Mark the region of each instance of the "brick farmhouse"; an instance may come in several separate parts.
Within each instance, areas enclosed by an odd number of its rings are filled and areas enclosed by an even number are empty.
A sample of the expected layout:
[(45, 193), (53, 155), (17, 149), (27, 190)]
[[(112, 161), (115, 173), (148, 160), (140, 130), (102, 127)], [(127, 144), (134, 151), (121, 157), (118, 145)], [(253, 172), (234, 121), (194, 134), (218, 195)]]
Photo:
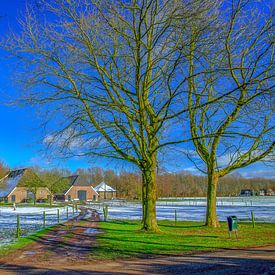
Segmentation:
[(90, 183), (85, 180), (85, 179), (78, 175), (74, 175), (76, 176), (72, 176), (68, 177), (62, 179), (64, 180), (68, 180), (70, 184), (70, 185), (69, 189), (65, 192), (65, 200), (66, 202), (75, 201), (97, 201), (99, 196)]
[[(35, 195), (34, 190), (26, 186), (21, 186), (25, 175), (31, 172), (34, 177), (38, 178), (30, 169), (26, 169), (21, 169), (10, 171), (4, 178), (0, 179), (0, 200), (9, 203), (18, 203), (27, 201), (29, 199), (43, 200), (50, 199), (51, 193), (48, 188), (40, 186), (35, 188)], [(42, 186), (42, 180), (41, 183)]]

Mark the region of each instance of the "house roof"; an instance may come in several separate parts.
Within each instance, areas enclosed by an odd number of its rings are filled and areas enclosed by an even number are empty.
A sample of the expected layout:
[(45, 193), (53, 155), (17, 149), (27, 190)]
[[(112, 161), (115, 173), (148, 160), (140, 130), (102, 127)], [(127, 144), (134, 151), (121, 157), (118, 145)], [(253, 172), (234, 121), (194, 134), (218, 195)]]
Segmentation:
[[(11, 192), (18, 184), (23, 176), (26, 170), (27, 169), (17, 169), (19, 170), (14, 170), (9, 172), (5, 177), (0, 180), (0, 193), (0, 197), (7, 197)], [(2, 190), (1, 188), (2, 186), (3, 188)]]
[(95, 187), (94, 188), (95, 191), (100, 192), (106, 192), (104, 191), (109, 192), (116, 192), (116, 190), (110, 186), (105, 183), (106, 182), (101, 182), (100, 184)]
[(76, 181), (78, 176), (76, 175), (72, 176), (70, 176), (62, 178), (63, 179), (68, 181), (68, 183), (70, 186), (74, 185), (75, 181)]
[(88, 186), (92, 189), (97, 193), (95, 189), (92, 187), (91, 183), (84, 178), (79, 175), (76, 175), (72, 176), (62, 178), (65, 179), (69, 180), (69, 183), (70, 187), (66, 192), (65, 190), (65, 195), (70, 191), (73, 186)]
[(92, 186), (90, 182), (86, 179), (78, 175), (72, 175), (74, 176), (65, 177), (62, 179), (67, 179), (69, 181), (69, 185), (72, 186)]

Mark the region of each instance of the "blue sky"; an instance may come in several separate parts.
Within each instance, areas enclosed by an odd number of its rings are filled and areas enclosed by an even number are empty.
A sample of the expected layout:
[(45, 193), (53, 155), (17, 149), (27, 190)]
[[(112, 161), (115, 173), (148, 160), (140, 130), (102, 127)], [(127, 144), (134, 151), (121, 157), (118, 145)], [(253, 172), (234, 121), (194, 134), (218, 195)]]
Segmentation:
[[(84, 160), (59, 160), (49, 161), (43, 157), (43, 147), (39, 142), (41, 139), (41, 133), (39, 129), (41, 121), (37, 117), (36, 110), (26, 107), (10, 106), (6, 104), (14, 98), (18, 88), (13, 85), (12, 77), (13, 71), (11, 66), (9, 65), (4, 52), (0, 51), (0, 121), (1, 128), (0, 137), (0, 160), (2, 160), (12, 168), (38, 165), (48, 169), (56, 166), (73, 170), (81, 167), (85, 168), (91, 165)], [(0, 36), (7, 35), (10, 29), (16, 30), (18, 28), (17, 23), (17, 18), (20, 17), (25, 6), (25, 0), (13, 0), (9, 1), (0, 1)], [(94, 166), (99, 166), (99, 163), (95, 163)]]
[[(6, 103), (15, 97), (18, 87), (16, 88), (12, 80), (13, 69), (5, 58), (5, 53), (0, 50), (0, 123), (1, 127), (0, 136), (0, 159), (7, 163), (12, 168), (38, 165), (44, 168), (51, 168), (55, 167), (64, 168), (68, 168), (72, 170), (79, 168), (86, 168), (92, 166), (108, 167), (118, 169), (122, 169), (124, 165), (100, 159), (90, 162), (85, 159), (55, 160), (48, 161), (44, 156), (43, 146), (40, 141), (43, 140), (40, 129), (40, 122), (37, 112), (34, 108), (26, 107), (10, 106)], [(0, 36), (6, 35), (10, 28), (17, 30), (17, 20), (25, 6), (25, 0), (11, 0), (9, 1), (0, 1)], [(275, 177), (274, 167), (267, 166), (260, 163), (237, 171), (246, 177), (256, 176)], [(186, 170), (191, 172), (195, 172), (195, 166), (181, 158), (180, 165), (175, 165), (175, 161), (172, 160), (166, 167), (170, 171)]]

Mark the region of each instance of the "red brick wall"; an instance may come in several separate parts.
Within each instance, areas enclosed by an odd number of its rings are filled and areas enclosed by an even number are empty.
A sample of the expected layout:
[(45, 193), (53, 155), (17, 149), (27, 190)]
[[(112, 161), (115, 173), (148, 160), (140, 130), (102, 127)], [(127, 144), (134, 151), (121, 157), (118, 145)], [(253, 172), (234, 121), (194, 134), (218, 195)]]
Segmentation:
[(27, 199), (27, 188), (23, 187), (17, 187), (9, 194), (8, 198), (8, 202), (11, 203), (12, 201), (12, 196), (15, 195), (15, 202), (18, 203), (22, 202), (23, 200)]
[[(27, 199), (28, 188), (26, 187), (17, 187), (9, 194), (8, 198), (8, 202), (12, 202), (12, 196), (15, 195), (15, 202), (18, 203), (22, 202), (22, 201)], [(48, 189), (43, 187), (38, 187), (40, 188), (37, 188), (36, 196), (36, 200), (41, 199), (48, 199), (48, 198), (51, 194), (49, 190)]]
[(78, 200), (78, 191), (82, 190), (85, 191), (86, 191), (87, 201), (92, 201), (94, 200), (94, 196), (96, 196), (96, 200), (98, 200), (98, 195), (95, 190), (91, 188), (93, 187), (87, 186), (72, 186), (67, 192), (65, 196), (65, 200), (68, 201), (69, 201), (69, 195), (72, 201), (73, 200)]

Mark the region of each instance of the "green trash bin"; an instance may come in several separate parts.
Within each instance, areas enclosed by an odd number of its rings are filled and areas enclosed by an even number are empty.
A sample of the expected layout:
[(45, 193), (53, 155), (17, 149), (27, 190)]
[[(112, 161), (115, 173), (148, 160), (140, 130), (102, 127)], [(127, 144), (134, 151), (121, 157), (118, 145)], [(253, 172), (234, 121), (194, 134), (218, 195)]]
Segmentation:
[(238, 221), (236, 216), (229, 216), (228, 218), (227, 216), (228, 226), (228, 233), (230, 238), (231, 236), (231, 232), (234, 232), (237, 240), (238, 238)]
[(231, 231), (237, 231), (238, 229), (238, 221), (236, 216), (229, 216), (228, 218), (227, 216), (228, 226), (228, 230)]

